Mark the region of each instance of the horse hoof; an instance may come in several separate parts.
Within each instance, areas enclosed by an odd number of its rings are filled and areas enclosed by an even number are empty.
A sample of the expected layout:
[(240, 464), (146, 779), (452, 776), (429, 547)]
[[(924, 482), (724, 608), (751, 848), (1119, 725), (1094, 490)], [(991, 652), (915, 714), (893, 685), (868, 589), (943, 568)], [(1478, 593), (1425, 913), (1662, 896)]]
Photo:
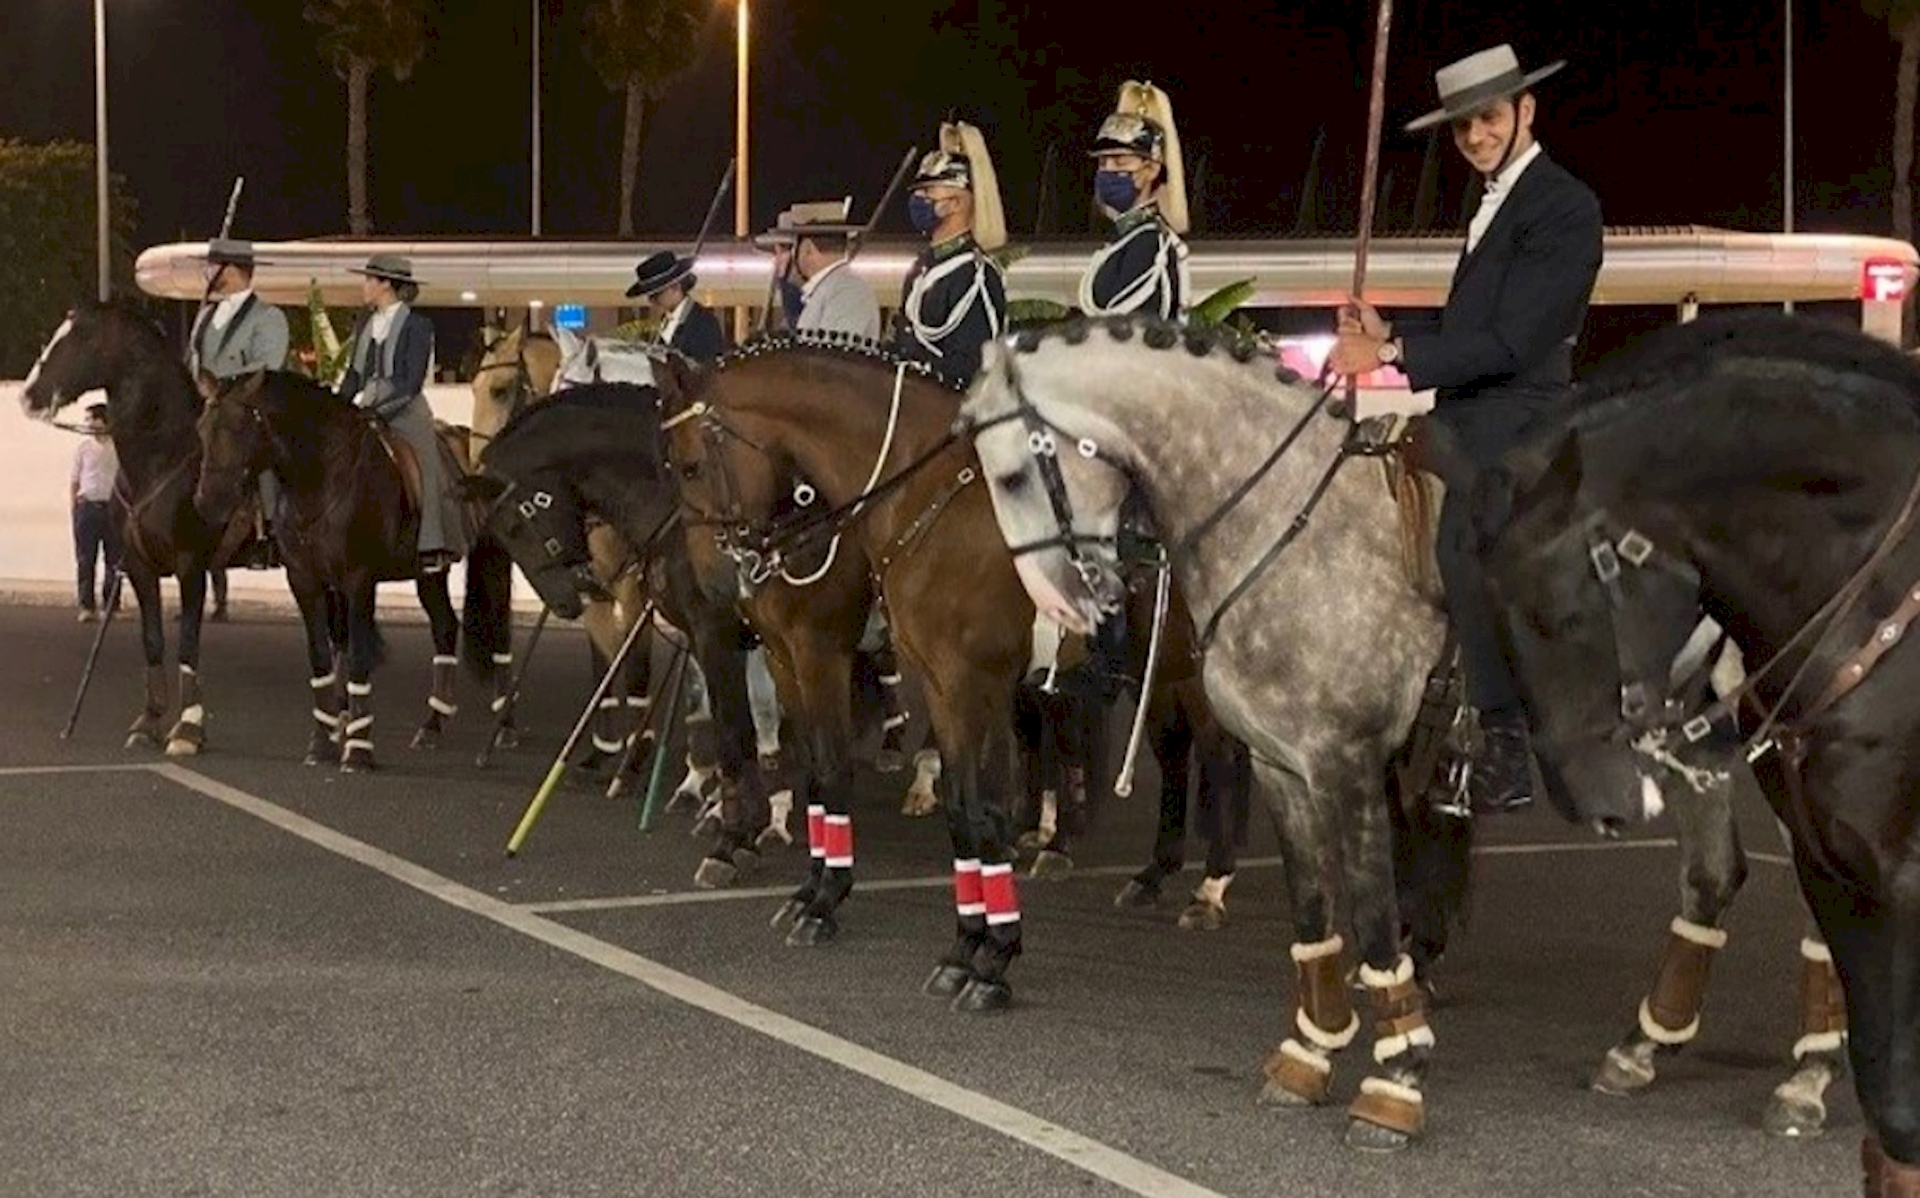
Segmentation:
[(1056, 851), (1043, 849), (1038, 854), (1029, 870), (1028, 876), (1035, 879), (1050, 880), (1057, 880), (1067, 878), (1074, 871), (1074, 862), (1070, 856)]
[(518, 748), (521, 744), (521, 736), (518, 728), (507, 726), (498, 730), (493, 741), (494, 747), (507, 749)]
[(365, 773), (372, 772), (377, 768), (375, 763), (371, 758), (352, 757), (342, 760), (339, 768), (342, 773)]
[(708, 856), (702, 860), (694, 875), (694, 886), (703, 889), (716, 889), (729, 888), (737, 881), (739, 872), (733, 862)]
[(922, 992), (929, 996), (950, 1000), (955, 999), (972, 981), (971, 971), (965, 967), (942, 963), (936, 967), (923, 984)]
[(194, 756), (199, 753), (201, 746), (196, 739), (186, 736), (174, 736), (169, 739), (164, 750), (166, 756), (173, 758)]
[(1783, 1138), (1806, 1139), (1822, 1136), (1826, 1128), (1826, 1108), (1818, 1099), (1782, 1096), (1777, 1090), (1770, 1100), (1763, 1116), (1762, 1125), (1766, 1133)]
[(315, 749), (309, 749), (303, 760), (303, 765), (310, 767), (317, 766), (329, 760), (329, 756)]
[(698, 795), (692, 791), (684, 790), (677, 790), (669, 797), (664, 805), (664, 812), (669, 813), (676, 813), (694, 806), (698, 800)]
[(769, 922), (770, 926), (777, 929), (795, 920), (806, 907), (810, 901), (810, 895), (808, 899), (797, 898), (790, 898), (778, 908)]
[(1137, 879), (1130, 879), (1116, 895), (1113, 901), (1115, 908), (1151, 908), (1157, 906), (1162, 898), (1162, 893), (1158, 885), (1150, 885)]
[(876, 772), (884, 774), (896, 773), (904, 769), (907, 762), (904, 754), (896, 749), (882, 749), (877, 751), (873, 761), (873, 766)]
[(718, 834), (721, 827), (721, 822), (717, 814), (709, 814), (696, 819), (689, 836), (696, 839), (709, 839)]
[(959, 1013), (984, 1014), (1004, 1012), (1011, 1006), (1012, 994), (1010, 987), (1003, 982), (990, 982), (976, 978), (969, 982), (951, 1002), (951, 1009)]
[(1345, 1136), (1346, 1147), (1360, 1151), (1375, 1153), (1394, 1153), (1404, 1149), (1412, 1142), (1412, 1137), (1407, 1133), (1354, 1117), (1349, 1123)]
[(1217, 931), (1225, 924), (1225, 908), (1202, 902), (1193, 902), (1179, 916), (1178, 927), (1183, 930)]
[(911, 818), (919, 818), (935, 814), (940, 808), (938, 797), (929, 791), (911, 790), (904, 796), (900, 812), (904, 816)]
[(1030, 830), (1023, 833), (1017, 838), (1015, 847), (1018, 852), (1025, 853), (1035, 852), (1043, 848), (1052, 838), (1051, 834), (1046, 834), (1036, 830)]
[(786, 945), (797, 947), (816, 947), (830, 942), (837, 937), (837, 922), (832, 917), (808, 916), (796, 921), (785, 940)]
[(145, 732), (133, 732), (128, 734), (123, 746), (124, 750), (147, 749), (155, 749), (159, 747), (159, 742), (155, 735)]
[(729, 856), (732, 863), (741, 875), (750, 875), (758, 871), (763, 862), (762, 856), (752, 848), (742, 846), (733, 850)]
[(431, 750), (440, 748), (440, 739), (438, 731), (423, 727), (416, 731), (410, 742), (410, 748), (418, 750)]
[(1609, 1050), (1600, 1067), (1590, 1084), (1592, 1091), (1613, 1096), (1626, 1096), (1639, 1092), (1655, 1080), (1655, 1071), (1650, 1063), (1644, 1063), (1616, 1047)]
[(776, 825), (770, 825), (759, 833), (754, 842), (754, 850), (764, 855), (785, 847), (792, 846), (792, 835)]

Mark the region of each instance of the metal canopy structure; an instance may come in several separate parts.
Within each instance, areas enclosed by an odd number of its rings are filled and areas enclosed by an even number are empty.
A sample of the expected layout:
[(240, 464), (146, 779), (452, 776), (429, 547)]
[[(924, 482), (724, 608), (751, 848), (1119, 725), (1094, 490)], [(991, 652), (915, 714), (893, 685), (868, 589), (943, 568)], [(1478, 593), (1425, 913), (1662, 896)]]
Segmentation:
[[(1609, 229), (1594, 302), (1605, 306), (1856, 301), (1897, 303), (1920, 271), (1920, 254), (1912, 245), (1886, 238), (1837, 234), (1747, 233), (1691, 226)], [(304, 305), (315, 281), (329, 305), (358, 306), (361, 279), (347, 271), (377, 252), (410, 256), (422, 285), (418, 307), (547, 307), (567, 303), (603, 308), (621, 306), (636, 263), (653, 251), (686, 247), (674, 241), (474, 240), (381, 238), (256, 243), (256, 291), (271, 303)], [(1355, 250), (1352, 238), (1190, 242), (1192, 284), (1200, 295), (1249, 278), (1257, 290), (1246, 306), (1256, 308), (1326, 308), (1342, 302), (1353, 277)], [(1380, 305), (1440, 307), (1464, 241), (1457, 235), (1376, 236), (1369, 251), (1367, 298)], [(1099, 242), (1033, 242), (1007, 272), (1009, 296), (1076, 305), (1080, 278)], [(708, 242), (698, 259), (699, 298), (716, 307), (764, 304), (771, 257), (745, 241)], [(204, 289), (204, 241), (149, 247), (136, 261), (137, 284), (150, 296), (198, 300)], [(887, 306), (897, 301), (902, 281), (922, 241), (876, 237), (852, 264)]]

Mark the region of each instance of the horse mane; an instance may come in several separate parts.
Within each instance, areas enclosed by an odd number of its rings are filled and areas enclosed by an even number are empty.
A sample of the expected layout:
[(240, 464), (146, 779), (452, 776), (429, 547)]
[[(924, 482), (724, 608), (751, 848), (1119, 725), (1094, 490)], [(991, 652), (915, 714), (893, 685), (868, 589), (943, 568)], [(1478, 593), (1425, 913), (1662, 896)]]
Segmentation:
[(1862, 376), (1901, 392), (1920, 405), (1920, 365), (1895, 347), (1856, 328), (1837, 322), (1773, 312), (1717, 315), (1660, 329), (1639, 341), (1633, 348), (1576, 386), (1577, 423), (1586, 424), (1621, 412), (1642, 391), (1668, 391), (1694, 384), (1732, 363), (1771, 361), (1792, 363), (1842, 375)]
[(492, 440), (497, 443), (547, 410), (588, 410), (609, 411), (632, 415), (653, 412), (657, 417), (658, 409), (654, 389), (628, 382), (601, 382), (563, 388), (536, 402), (528, 404), (513, 412), (494, 434)]
[[(1137, 339), (1150, 350), (1181, 349), (1197, 359), (1224, 355), (1241, 364), (1264, 363), (1262, 350), (1246, 336), (1220, 326), (1191, 326), (1153, 315), (1130, 314), (1099, 317), (1077, 316), (1022, 329), (1008, 339), (1015, 353), (1030, 354), (1052, 340), (1069, 345), (1084, 345), (1096, 329), (1104, 330), (1112, 341), (1123, 343)], [(1281, 383), (1299, 386), (1308, 380), (1284, 364), (1274, 363), (1274, 377)]]
[(796, 330), (755, 338), (727, 352), (715, 363), (714, 370), (720, 371), (769, 353), (792, 350), (820, 351), (845, 358), (865, 360), (891, 367), (905, 366), (908, 370), (955, 392), (963, 392), (966, 386), (938, 373), (929, 364), (905, 355), (891, 342), (834, 330)]

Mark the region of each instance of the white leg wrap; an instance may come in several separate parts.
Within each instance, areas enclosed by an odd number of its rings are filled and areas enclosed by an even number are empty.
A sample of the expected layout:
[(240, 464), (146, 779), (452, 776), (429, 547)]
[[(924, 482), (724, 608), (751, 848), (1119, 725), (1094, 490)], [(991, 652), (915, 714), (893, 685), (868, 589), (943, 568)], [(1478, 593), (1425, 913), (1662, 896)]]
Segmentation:
[(1699, 1029), (1700, 1019), (1698, 1013), (1686, 1027), (1675, 1030), (1663, 1028), (1653, 1019), (1647, 1002), (1644, 998), (1639, 1007), (1639, 1024), (1642, 1032), (1653, 1042), (1664, 1045), (1681, 1045), (1689, 1042), (1696, 1036)]
[(1846, 1044), (1846, 1032), (1823, 1032), (1802, 1036), (1796, 1041), (1792, 1051), (1793, 1058), (1798, 1062), (1810, 1054), (1839, 1052)]
[(511, 652), (497, 652), (492, 655), (492, 660), (495, 665), (500, 666), (511, 665), (513, 660)]
[(179, 666), (180, 673), (186, 676), (196, 676), (197, 672), (194, 666), (182, 663)]
[(1413, 978), (1413, 964), (1410, 956), (1402, 953), (1392, 971), (1381, 971), (1373, 969), (1364, 963), (1359, 966), (1359, 977), (1363, 984), (1370, 988), (1381, 989), (1400, 983), (1410, 982)]
[(443, 654), (435, 654), (432, 659), (433, 664), (438, 665), (456, 665), (458, 660), (456, 656)]
[(431, 709), (445, 716), (453, 716), (458, 710), (456, 705), (436, 696), (429, 696), (427, 702)]
[(888, 716), (883, 722), (883, 730), (891, 730), (905, 725), (908, 721), (908, 716), (903, 713)]
[(1816, 962), (1830, 964), (1832, 960), (1830, 948), (1824, 943), (1804, 937), (1800, 943), (1800, 952), (1804, 959)]
[(1407, 1035), (1388, 1037), (1376, 1040), (1373, 1052), (1376, 1061), (1383, 1064), (1415, 1048), (1432, 1048), (1436, 1043), (1434, 1033), (1430, 1027), (1423, 1026), (1412, 1030)]
[(1039, 835), (1049, 840), (1057, 833), (1057, 824), (1058, 802), (1056, 793), (1050, 789), (1042, 794), (1041, 814), (1037, 830)]
[(310, 679), (309, 685), (312, 689), (319, 690), (331, 688), (337, 684), (337, 673), (331, 671), (323, 676)]
[(1370, 1076), (1362, 1079), (1361, 1092), (1399, 1100), (1414, 1106), (1423, 1106), (1423, 1095), (1418, 1089), (1384, 1078)]
[(1301, 1062), (1323, 1074), (1331, 1074), (1331, 1062), (1323, 1055), (1289, 1037), (1280, 1044), (1280, 1050), (1283, 1054)]
[(1692, 922), (1676, 915), (1669, 927), (1672, 933), (1690, 942), (1714, 949), (1720, 949), (1726, 944), (1728, 935), (1725, 929), (1709, 927)]
[(1194, 899), (1215, 908), (1224, 909), (1224, 896), (1232, 878), (1231, 874), (1218, 877), (1205, 878), (1192, 894)]
[(1361, 1025), (1357, 1013), (1350, 1014), (1349, 1025), (1338, 1031), (1330, 1031), (1320, 1028), (1312, 1022), (1303, 1008), (1296, 1008), (1296, 1026), (1300, 1034), (1319, 1048), (1326, 1051), (1336, 1051), (1346, 1048), (1354, 1039)]
[(349, 695), (360, 696), (370, 696), (373, 690), (371, 682), (360, 683), (349, 681), (347, 685), (347, 691)]
[(1336, 935), (1326, 940), (1312, 943), (1295, 942), (1290, 949), (1293, 960), (1299, 963), (1303, 963), (1322, 957), (1336, 955), (1344, 950), (1344, 942), (1342, 936)]
[(793, 790), (787, 789), (769, 796), (770, 826), (784, 843), (791, 844), (792, 840), (789, 823), (794, 800)]
[(200, 725), (204, 723), (205, 713), (203, 705), (197, 703), (184, 708), (180, 716), (180, 722), (185, 724)]
[(341, 718), (336, 714), (325, 711), (315, 707), (311, 713), (317, 722), (327, 727), (337, 729)]
[(373, 716), (366, 715), (348, 720), (345, 731), (349, 737), (368, 731), (373, 723)]
[(358, 749), (371, 753), (374, 748), (373, 742), (366, 739), (350, 738), (345, 741), (344, 749), (348, 751)]
[(878, 676), (881, 683), (890, 687), (899, 685), (902, 679), (901, 674), (885, 674)]
[(614, 753), (622, 751), (625, 742), (619, 738), (606, 738), (597, 733), (591, 738), (595, 749), (603, 753)]
[(508, 702), (508, 696), (504, 695), (499, 695), (492, 699), (490, 703), (490, 709), (497, 714), (505, 710)]

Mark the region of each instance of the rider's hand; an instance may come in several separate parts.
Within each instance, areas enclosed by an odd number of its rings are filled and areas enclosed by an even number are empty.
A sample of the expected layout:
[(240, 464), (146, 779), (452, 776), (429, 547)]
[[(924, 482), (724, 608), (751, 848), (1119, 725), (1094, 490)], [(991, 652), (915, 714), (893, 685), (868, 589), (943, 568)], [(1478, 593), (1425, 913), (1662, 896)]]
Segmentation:
[(1341, 307), (1336, 331), (1343, 336), (1359, 334), (1383, 342), (1392, 339), (1391, 324), (1385, 321), (1373, 306), (1358, 298), (1350, 296), (1348, 302)]

